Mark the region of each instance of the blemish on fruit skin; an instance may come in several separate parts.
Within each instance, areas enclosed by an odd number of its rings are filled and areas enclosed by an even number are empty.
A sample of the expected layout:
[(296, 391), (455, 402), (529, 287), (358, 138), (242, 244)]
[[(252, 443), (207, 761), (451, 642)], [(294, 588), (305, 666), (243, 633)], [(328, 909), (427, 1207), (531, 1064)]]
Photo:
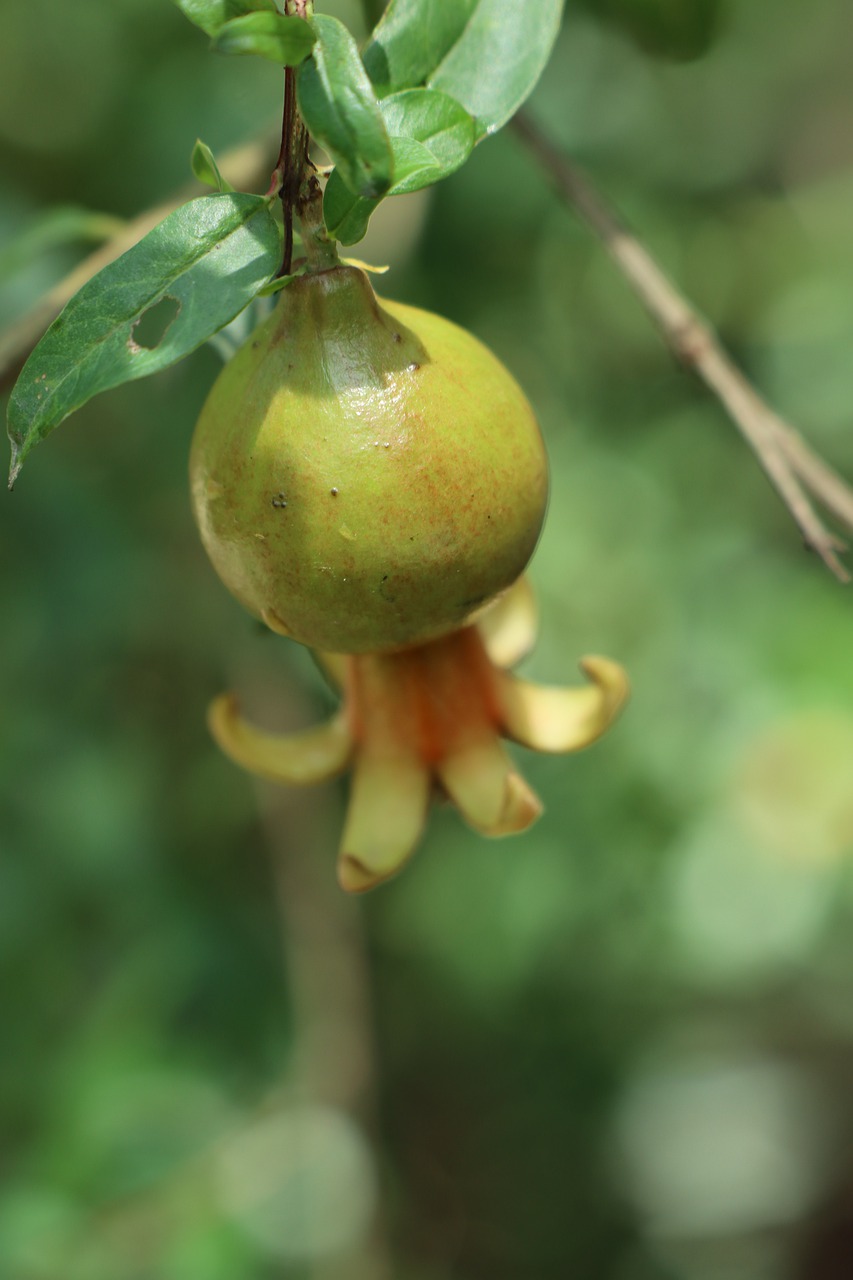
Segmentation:
[(409, 363), (407, 367), (408, 372), (412, 373), (418, 371), (421, 367), (419, 363), (414, 361)]
[(353, 542), (357, 540), (357, 534), (350, 529), (346, 524), (342, 524), (339, 528), (339, 533), (345, 540)]
[(337, 487), (332, 487), (330, 491), (332, 497), (336, 497), (337, 496), (339, 491)]
[(283, 492), (279, 492), (278, 495), (273, 497), (271, 504), (275, 509), (283, 509), (287, 507), (287, 502)]

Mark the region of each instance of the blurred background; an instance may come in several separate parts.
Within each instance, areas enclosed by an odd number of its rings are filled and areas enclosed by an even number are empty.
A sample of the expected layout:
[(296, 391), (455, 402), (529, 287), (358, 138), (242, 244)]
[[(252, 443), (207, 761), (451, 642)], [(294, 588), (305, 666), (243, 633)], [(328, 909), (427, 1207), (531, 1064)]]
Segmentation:
[[(333, 880), (345, 785), (299, 794), (259, 787), (218, 755), (204, 729), (208, 699), (230, 686), (282, 728), (315, 722), (331, 705), (306, 653), (259, 630), (219, 585), (198, 544), (186, 496), (186, 459), (193, 423), (220, 361), (209, 346), (172, 371), (93, 401), (33, 456), (13, 493), (0, 498), (0, 1275), (20, 1280), (850, 1280), (853, 1254), (853, 597), (802, 550), (795, 528), (719, 406), (677, 365), (598, 245), (557, 201), (509, 129), (426, 198), (388, 202), (360, 256), (393, 265), (380, 290), (450, 316), (488, 341), (523, 383), (542, 421), (554, 468), (549, 520), (531, 571), (542, 607), (541, 640), (524, 671), (540, 681), (573, 682), (579, 655), (602, 651), (629, 667), (635, 695), (617, 729), (580, 757), (522, 759), (547, 811), (530, 835), (493, 844), (465, 830), (454, 811), (435, 809), (424, 845), (400, 878), (361, 901), (344, 899)], [(613, 199), (767, 395), (847, 476), (853, 476), (853, 80), (853, 8), (844, 0), (575, 0), (531, 111)], [(10, 325), (89, 250), (100, 220), (78, 217), (83, 238), (70, 244), (40, 221), (56, 205), (127, 219), (185, 184), (197, 135), (219, 152), (276, 127), (280, 74), (254, 60), (218, 59), (168, 0), (4, 0), (0, 72), (0, 325)], [(323, 4), (363, 32), (357, 4)]]

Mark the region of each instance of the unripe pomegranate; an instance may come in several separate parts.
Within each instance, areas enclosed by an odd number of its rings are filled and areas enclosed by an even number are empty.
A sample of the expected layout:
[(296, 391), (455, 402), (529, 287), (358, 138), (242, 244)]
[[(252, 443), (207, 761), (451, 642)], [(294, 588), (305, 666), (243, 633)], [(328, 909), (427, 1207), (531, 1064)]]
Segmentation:
[(221, 372), (200, 415), (191, 451), (191, 497), (204, 544), (221, 579), (245, 606), (274, 629), (316, 649), (342, 653), (391, 652), (421, 643), (462, 628), (516, 580), (531, 557), (545, 514), (548, 466), (538, 427), (525, 396), (503, 365), (474, 336), (434, 314), (399, 304), (378, 301), (365, 274), (352, 266), (337, 266), (298, 277), (284, 290), (275, 311)]

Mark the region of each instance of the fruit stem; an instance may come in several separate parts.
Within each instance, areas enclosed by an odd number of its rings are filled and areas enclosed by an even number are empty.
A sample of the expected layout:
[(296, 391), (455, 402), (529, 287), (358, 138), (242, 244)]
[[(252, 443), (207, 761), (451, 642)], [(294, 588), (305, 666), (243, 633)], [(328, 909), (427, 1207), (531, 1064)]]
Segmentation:
[(323, 218), (322, 191), (317, 179), (312, 173), (303, 185), (297, 205), (300, 232), (307, 259), (307, 269), (309, 273), (316, 273), (328, 270), (340, 265), (336, 245), (327, 235)]
[[(293, 253), (293, 226), (294, 210), (298, 205), (308, 169), (313, 168), (308, 156), (309, 136), (298, 108), (296, 96), (296, 68), (285, 67), (285, 76), (281, 144), (278, 160), (272, 178), (271, 192), (277, 190), (282, 204), (284, 228), (284, 244), (282, 262), (278, 276), (290, 275)], [(310, 19), (314, 11), (313, 0), (285, 0), (284, 15)]]

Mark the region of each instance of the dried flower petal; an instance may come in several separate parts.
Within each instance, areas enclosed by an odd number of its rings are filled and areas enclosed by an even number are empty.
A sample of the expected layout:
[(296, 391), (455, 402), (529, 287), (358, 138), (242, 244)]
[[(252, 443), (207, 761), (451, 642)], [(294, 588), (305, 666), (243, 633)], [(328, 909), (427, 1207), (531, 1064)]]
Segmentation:
[(208, 722), (211, 733), (221, 750), (235, 763), (257, 775), (279, 783), (307, 785), (327, 780), (343, 772), (352, 756), (352, 741), (343, 710), (322, 726), (286, 735), (270, 734), (255, 728), (241, 717), (237, 698), (232, 694), (225, 694), (214, 700), (209, 709)]
[(512, 764), (493, 730), (489, 736), (452, 754), (436, 766), (436, 773), (452, 801), (456, 804), (465, 820), (474, 828), (485, 834), (503, 834), (503, 825), (512, 803), (510, 780), (513, 773)]
[(393, 876), (410, 857), (422, 833), (433, 785), (442, 789), (473, 828), (489, 836), (505, 836), (528, 828), (542, 813), (541, 802), (514, 767), (501, 741), (502, 735), (539, 751), (560, 752), (581, 749), (602, 734), (616, 716), (628, 693), (628, 680), (621, 666), (602, 657), (585, 658), (580, 666), (592, 683), (576, 689), (537, 686), (506, 671), (530, 649), (535, 635), (536, 609), (531, 590), (522, 579), (475, 625), (403, 651), (349, 655), (317, 653), (317, 661), (344, 696), (344, 709), (322, 728), (284, 736), (266, 734), (243, 721), (233, 695), (221, 696), (210, 709), (210, 726), (217, 743), (234, 761), (253, 772), (282, 783), (305, 784), (329, 778), (354, 762), (350, 800), (337, 862), (340, 885), (349, 892), (364, 892)]
[(506, 734), (517, 742), (542, 752), (566, 752), (581, 749), (601, 736), (617, 715), (628, 695), (629, 685), (624, 669), (618, 664), (602, 657), (587, 657), (580, 662), (581, 669), (593, 683), (587, 687), (565, 688), (537, 685), (505, 673), (496, 673), (498, 695)]
[(346, 821), (338, 861), (338, 876), (341, 887), (350, 892), (364, 892), (394, 875), (410, 857), (422, 833), (429, 799), (429, 774), (420, 762), (412, 757), (374, 757), (360, 753), (355, 766)]
[(504, 668), (512, 668), (531, 652), (535, 644), (538, 626), (538, 612), (533, 591), (527, 578), (523, 575), (513, 585), (476, 623), (489, 657), (494, 665)]
[(487, 832), (488, 836), (499, 837), (520, 833), (529, 828), (541, 815), (543, 807), (541, 802), (519, 773), (513, 771), (508, 776), (504, 811), (498, 824)]

